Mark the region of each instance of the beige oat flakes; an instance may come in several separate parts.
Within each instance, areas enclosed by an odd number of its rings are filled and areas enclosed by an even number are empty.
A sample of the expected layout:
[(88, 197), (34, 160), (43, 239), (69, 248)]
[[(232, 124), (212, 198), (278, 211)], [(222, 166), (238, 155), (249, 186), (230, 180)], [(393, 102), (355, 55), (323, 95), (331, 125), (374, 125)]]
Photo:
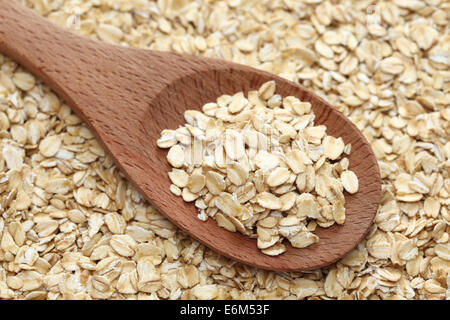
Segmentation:
[[(97, 145), (91, 133), (71, 109), (39, 80), (0, 54), (0, 299), (384, 299), (448, 300), (450, 265), (448, 258), (450, 178), (449, 174), (450, 142), (448, 1), (381, 1), (368, 3), (351, 1), (256, 1), (252, 0), (222, 1), (150, 0), (128, 1), (29, 0), (24, 3), (51, 21), (84, 36), (137, 48), (179, 52), (225, 59), (269, 71), (301, 84), (318, 93), (351, 119), (368, 139), (377, 157), (383, 184), (382, 202), (371, 230), (355, 249), (331, 266), (308, 272), (270, 272), (249, 267), (222, 257), (180, 232), (139, 195)], [(137, 244), (134, 256), (121, 256), (111, 246), (111, 236), (128, 234)], [(224, 165), (218, 175), (205, 175), (205, 185), (217, 195), (229, 186)], [(246, 202), (266, 189), (257, 171), (255, 184), (239, 186), (238, 201)], [(204, 106), (203, 113), (225, 120), (229, 116), (222, 108), (232, 100), (228, 97)], [(315, 170), (297, 154), (287, 156), (286, 165), (295, 174)], [(61, 138), (61, 145), (45, 155), (40, 150), (41, 140), (55, 136)], [(270, 154), (262, 152), (255, 162), (268, 170), (280, 165)], [(186, 138), (182, 131), (168, 132), (162, 144), (172, 146)], [(287, 235), (297, 216), (279, 220), (280, 234)], [(306, 190), (312, 186), (311, 175), (303, 175), (293, 184)], [(104, 192), (110, 200), (105, 208), (97, 206), (96, 197)], [(293, 127), (300, 130), (310, 122), (305, 114)], [(303, 105), (293, 104), (299, 115), (310, 112)], [(123, 217), (116, 231), (112, 212)], [(277, 96), (268, 103), (276, 110), (280, 102)], [(340, 173), (349, 166), (342, 162), (335, 170)], [(334, 213), (327, 209), (322, 213), (331, 220)], [(174, 184), (173, 191), (181, 193), (183, 188)], [(204, 215), (215, 213), (206, 209)], [(288, 198), (282, 203), (289, 207)]]
[[(344, 151), (346, 147), (342, 139), (326, 135), (326, 126), (315, 126), (310, 104), (292, 96), (282, 97), (276, 94), (276, 82), (270, 81), (261, 86), (258, 91), (251, 91), (246, 98), (242, 92), (219, 97), (216, 102), (207, 103), (201, 110), (208, 110), (212, 104), (221, 105), (221, 109), (232, 115), (225, 120), (214, 114), (210, 116), (193, 110), (185, 111), (186, 126), (176, 129), (188, 133), (189, 143), (167, 144), (161, 141), (169, 141), (168, 133), (176, 131), (168, 129), (163, 130), (157, 144), (160, 148), (170, 148), (166, 159), (175, 168), (168, 174), (171, 181), (179, 187), (184, 186), (181, 195), (186, 202), (194, 202), (199, 211), (198, 218), (205, 222), (210, 216), (222, 227), (229, 231), (238, 232), (257, 238), (257, 246), (265, 254), (275, 256), (285, 252), (284, 238), (296, 248), (303, 248), (319, 241), (319, 237), (313, 234), (312, 219), (319, 220), (318, 224), (322, 227), (345, 223), (345, 201), (343, 189), (352, 194), (358, 191), (358, 178), (353, 171), (347, 170), (348, 160)], [(194, 159), (183, 158), (183, 148), (195, 151)], [(289, 224), (279, 225), (280, 219), (289, 219)], [(171, 187), (172, 193), (180, 195), (179, 191)], [(208, 151), (195, 148), (196, 143)], [(340, 163), (346, 160), (346, 166)]]

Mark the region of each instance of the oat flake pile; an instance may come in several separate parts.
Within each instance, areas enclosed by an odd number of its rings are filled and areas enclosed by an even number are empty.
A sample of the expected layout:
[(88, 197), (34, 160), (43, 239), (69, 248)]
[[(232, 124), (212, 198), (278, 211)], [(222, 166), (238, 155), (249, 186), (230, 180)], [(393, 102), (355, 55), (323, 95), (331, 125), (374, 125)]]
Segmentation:
[(47, 18), (84, 36), (133, 47), (180, 52), (226, 59), (275, 73), (306, 86), (322, 96), (351, 119), (362, 131), (371, 144), (378, 159), (383, 181), (383, 197), (374, 225), (364, 240), (342, 260), (326, 268), (304, 273), (282, 273), (257, 270), (221, 257), (181, 232), (149, 205), (124, 178), (79, 118), (39, 80), (0, 54), (0, 299), (360, 299), (450, 299), (450, 269), (449, 225), (450, 221), (450, 63), (449, 2), (436, 0), (354, 1), (286, 0), (281, 1), (239, 0), (220, 1), (144, 0), (28, 0), (23, 2)]
[(160, 148), (168, 149), (166, 158), (173, 169), (167, 173), (171, 182), (170, 191), (187, 202), (193, 202), (198, 211), (197, 218), (203, 221), (213, 218), (219, 226), (231, 232), (238, 232), (256, 240), (257, 247), (264, 255), (276, 256), (286, 252), (286, 242), (295, 248), (305, 248), (321, 240), (313, 233), (318, 225), (324, 229), (335, 224), (343, 225), (346, 219), (345, 193), (354, 194), (359, 190), (359, 182), (355, 173), (349, 169), (349, 160), (346, 156), (351, 153), (351, 143), (345, 145), (343, 139), (328, 135), (326, 125), (314, 125), (315, 115), (309, 102), (304, 102), (293, 96), (283, 97), (276, 93), (276, 82), (272, 80), (261, 85), (258, 90), (248, 91), (248, 100), (242, 91), (231, 95), (221, 95), (213, 102), (205, 103), (200, 110), (188, 110), (184, 111), (185, 125), (174, 129), (163, 129), (156, 143)]

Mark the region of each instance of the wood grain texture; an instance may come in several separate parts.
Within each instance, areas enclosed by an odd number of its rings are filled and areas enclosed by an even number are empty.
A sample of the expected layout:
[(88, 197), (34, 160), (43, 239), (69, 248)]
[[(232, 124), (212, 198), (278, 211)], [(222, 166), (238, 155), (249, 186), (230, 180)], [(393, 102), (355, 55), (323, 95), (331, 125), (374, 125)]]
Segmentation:
[[(343, 115), (323, 100), (303, 87), (269, 73), (225, 61), (166, 52), (159, 52), (121, 47), (83, 38), (52, 24), (31, 10), (14, 1), (0, 0), (0, 51), (15, 60), (41, 79), (51, 88), (85, 121), (125, 175), (155, 207), (181, 229), (206, 246), (234, 260), (264, 269), (288, 271), (309, 270), (325, 266), (337, 260), (347, 253), (361, 241), (372, 223), (378, 207), (381, 195), (381, 180), (377, 162), (369, 144), (357, 128)], [(346, 144), (351, 142), (350, 168), (359, 176), (360, 188), (358, 193), (346, 196), (347, 219), (344, 225), (317, 229), (316, 233), (320, 238), (319, 242), (307, 248), (295, 249), (289, 246), (287, 252), (276, 258), (262, 254), (256, 247), (256, 241), (238, 233), (232, 233), (220, 227), (211, 218), (206, 222), (198, 221), (195, 207), (170, 193), (167, 173), (170, 169), (166, 159), (166, 151), (158, 148), (155, 143), (162, 129), (175, 128), (184, 123), (183, 112), (187, 109), (200, 109), (203, 104), (214, 100), (221, 95), (257, 89), (261, 84), (272, 79), (277, 82), (277, 92), (283, 96), (293, 95), (312, 104), (316, 117), (316, 123), (327, 125), (329, 135), (342, 137)]]

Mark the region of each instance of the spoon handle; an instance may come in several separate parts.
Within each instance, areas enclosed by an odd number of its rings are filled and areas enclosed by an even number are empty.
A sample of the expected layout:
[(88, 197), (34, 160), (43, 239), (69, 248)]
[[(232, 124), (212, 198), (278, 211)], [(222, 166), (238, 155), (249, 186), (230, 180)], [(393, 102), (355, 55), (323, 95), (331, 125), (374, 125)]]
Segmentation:
[[(104, 118), (103, 114), (120, 114), (124, 100), (115, 89), (119, 85), (113, 81), (138, 84), (139, 78), (130, 80), (127, 76), (146, 74), (152, 77), (151, 85), (154, 89), (154, 94), (148, 97), (148, 101), (170, 81), (164, 79), (162, 70), (167, 64), (164, 57), (159, 53), (146, 50), (146, 54), (142, 56), (142, 50), (131, 50), (124, 47), (112, 45), (80, 36), (69, 30), (58, 26), (29, 8), (21, 5), (19, 1), (0, 0), (0, 52), (19, 63), (49, 86), (53, 90), (80, 116), (97, 131), (96, 123)], [(111, 123), (112, 128), (117, 123)], [(141, 85), (150, 86), (146, 83)]]
[[(182, 75), (197, 72), (209, 67), (205, 59), (200, 60), (196, 57), (168, 52), (162, 52), (139, 49), (131, 50), (125, 47), (113, 45), (80, 36), (69, 30), (57, 26), (31, 9), (21, 5), (18, 1), (0, 0), (0, 52), (19, 63), (45, 83), (70, 105), (86, 122), (98, 118), (98, 110), (103, 108), (106, 113), (112, 112), (119, 113), (122, 103), (110, 103), (124, 100), (113, 89), (123, 85), (149, 87), (152, 91), (147, 94), (146, 99), (149, 102), (164, 88)], [(128, 87), (128, 96), (135, 95), (138, 99), (138, 92)], [(151, 78), (151, 83), (141, 80)], [(91, 105), (95, 105), (96, 110), (92, 110)], [(102, 96), (104, 101), (100, 101)]]

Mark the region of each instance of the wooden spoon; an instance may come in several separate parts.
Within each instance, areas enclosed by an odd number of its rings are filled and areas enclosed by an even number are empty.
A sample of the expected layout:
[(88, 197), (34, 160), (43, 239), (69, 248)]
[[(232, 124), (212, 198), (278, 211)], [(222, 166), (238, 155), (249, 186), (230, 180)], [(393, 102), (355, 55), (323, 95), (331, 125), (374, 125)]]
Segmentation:
[[(160, 52), (116, 46), (84, 38), (54, 25), (39, 15), (11, 0), (0, 0), (0, 51), (19, 63), (45, 82), (51, 88), (84, 120), (127, 177), (150, 202), (154, 206), (177, 226), (195, 239), (225, 256), (246, 264), (269, 270), (292, 271), (309, 270), (325, 266), (337, 260), (354, 248), (367, 232), (373, 221), (381, 196), (381, 181), (377, 162), (369, 144), (353, 123), (321, 98), (299, 85), (269, 73), (226, 61), (165, 52)], [(170, 193), (169, 188), (170, 184), (167, 173), (170, 169), (166, 159), (166, 151), (155, 146), (161, 130), (167, 128), (175, 129), (184, 123), (183, 112), (187, 109), (200, 109), (204, 103), (214, 101), (220, 95), (258, 89), (261, 84), (272, 79), (277, 82), (277, 92), (283, 96), (293, 95), (312, 104), (317, 123), (326, 125), (328, 134), (342, 137), (346, 144), (351, 143), (350, 167), (359, 177), (359, 192), (353, 195), (346, 195), (346, 221), (344, 225), (317, 229), (316, 234), (321, 238), (318, 243), (303, 249), (295, 249), (289, 246), (286, 253), (276, 257), (264, 255), (257, 248), (255, 240), (219, 227), (213, 219), (203, 222), (198, 219), (195, 207)]]

